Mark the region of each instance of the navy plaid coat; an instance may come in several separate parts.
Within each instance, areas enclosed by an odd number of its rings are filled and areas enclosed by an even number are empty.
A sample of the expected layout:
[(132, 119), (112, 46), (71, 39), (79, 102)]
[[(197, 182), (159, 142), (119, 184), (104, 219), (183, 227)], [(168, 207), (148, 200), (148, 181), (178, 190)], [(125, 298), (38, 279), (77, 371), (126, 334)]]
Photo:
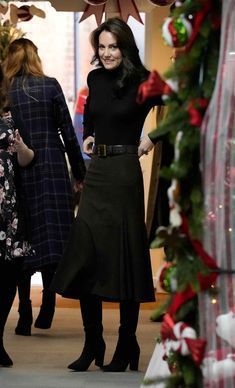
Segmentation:
[(85, 173), (85, 167), (81, 152), (61, 87), (56, 79), (44, 76), (40, 77), (29, 76), (25, 77), (19, 75), (14, 78), (11, 88), (10, 95), (12, 104), (19, 112), (30, 137), (30, 141), (37, 154), (37, 159), (33, 167), (22, 172), (22, 182), (28, 207), (30, 211), (31, 219), (32, 245), (36, 252), (36, 256), (26, 260), (29, 265), (35, 269), (40, 269), (47, 265), (56, 264), (61, 258), (73, 218), (73, 196), (69, 174), (65, 156), (66, 151), (75, 180), (83, 181)]

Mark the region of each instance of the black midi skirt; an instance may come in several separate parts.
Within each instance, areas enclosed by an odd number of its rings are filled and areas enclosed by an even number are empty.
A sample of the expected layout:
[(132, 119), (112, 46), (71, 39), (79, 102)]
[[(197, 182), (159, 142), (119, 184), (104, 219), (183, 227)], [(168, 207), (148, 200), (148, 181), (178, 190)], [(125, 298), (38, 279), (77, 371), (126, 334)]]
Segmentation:
[(101, 158), (95, 155), (92, 157), (85, 180), (77, 216), (72, 226), (70, 236), (62, 259), (58, 266), (52, 285), (53, 290), (65, 297), (78, 298), (85, 293), (89, 293), (99, 296), (104, 300), (117, 301), (124, 301), (149, 302), (155, 300), (148, 243), (144, 218), (144, 203), (143, 180), (138, 156), (133, 154), (126, 154)]

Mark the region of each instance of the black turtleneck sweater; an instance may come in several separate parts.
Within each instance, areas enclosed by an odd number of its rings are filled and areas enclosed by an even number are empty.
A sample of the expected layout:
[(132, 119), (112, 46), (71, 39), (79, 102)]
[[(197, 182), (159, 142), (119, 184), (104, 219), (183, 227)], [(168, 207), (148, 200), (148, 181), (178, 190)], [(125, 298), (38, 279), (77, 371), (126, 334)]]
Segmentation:
[(161, 96), (149, 99), (144, 104), (138, 104), (136, 101), (139, 84), (132, 81), (125, 89), (125, 92), (120, 97), (115, 91), (116, 83), (119, 73), (119, 69), (111, 70), (107, 70), (103, 68), (99, 68), (91, 71), (88, 75), (88, 79), (89, 95), (85, 106), (84, 117), (84, 133), (83, 140), (90, 136), (95, 136), (95, 144), (118, 145), (138, 145), (145, 119), (151, 108), (156, 105), (162, 105)]

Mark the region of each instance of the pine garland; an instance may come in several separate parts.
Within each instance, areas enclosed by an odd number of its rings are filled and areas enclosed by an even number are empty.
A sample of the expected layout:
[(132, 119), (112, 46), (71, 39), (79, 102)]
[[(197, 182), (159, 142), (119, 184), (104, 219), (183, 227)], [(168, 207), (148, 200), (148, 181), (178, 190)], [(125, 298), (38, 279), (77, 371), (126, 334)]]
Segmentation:
[[(173, 90), (167, 96), (166, 103), (168, 107), (167, 114), (163, 122), (151, 133), (151, 137), (161, 140), (164, 135), (174, 147), (178, 143), (176, 151), (177, 155), (169, 167), (162, 167), (161, 176), (177, 183), (177, 189), (173, 194), (175, 206), (179, 208), (179, 217), (188, 224), (188, 231), (180, 225), (178, 226), (170, 224), (167, 228), (160, 227), (157, 233), (151, 248), (164, 247), (167, 253), (165, 260), (175, 266), (171, 279), (177, 285), (172, 287), (168, 301), (151, 315), (154, 321), (162, 312), (171, 308), (176, 293), (184, 292), (188, 289), (193, 290), (194, 296), (184, 301), (175, 311), (173, 317), (174, 323), (181, 321), (193, 328), (199, 336), (198, 318), (197, 293), (203, 289), (199, 277), (211, 274), (209, 269), (195, 247), (194, 241), (202, 241), (203, 205), (203, 196), (200, 166), (200, 126), (214, 88), (219, 54), (221, 4), (221, 0), (186, 0), (176, 5), (169, 16), (173, 19), (181, 18), (192, 22), (193, 32), (181, 54), (165, 75), (166, 82), (170, 85), (170, 81), (178, 84), (178, 90)], [(167, 388), (186, 387), (203, 387), (203, 379), (200, 367), (200, 363), (196, 363), (191, 354), (183, 355), (178, 351), (171, 351), (166, 357), (172, 374), (165, 382)], [(154, 381), (145, 380), (147, 386)]]

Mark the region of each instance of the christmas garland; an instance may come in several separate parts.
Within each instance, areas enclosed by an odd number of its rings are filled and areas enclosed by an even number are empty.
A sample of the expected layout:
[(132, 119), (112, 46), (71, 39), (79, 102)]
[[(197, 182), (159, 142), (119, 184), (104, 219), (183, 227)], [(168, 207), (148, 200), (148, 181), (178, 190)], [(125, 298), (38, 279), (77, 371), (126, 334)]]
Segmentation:
[[(170, 211), (170, 223), (168, 227), (160, 227), (157, 231), (156, 238), (152, 244), (152, 248), (164, 247), (166, 252), (166, 261), (160, 276), (161, 285), (169, 294), (169, 301), (152, 315), (152, 319), (156, 320), (161, 313), (165, 312), (161, 331), (161, 340), (165, 349), (165, 357), (172, 373), (170, 377), (165, 380), (166, 387), (203, 387), (200, 365), (204, 356), (206, 340), (199, 337), (197, 295), (199, 291), (213, 292), (216, 278), (219, 271), (213, 258), (206, 253), (202, 245), (203, 199), (200, 165), (200, 127), (214, 88), (216, 76), (219, 52), (221, 5), (221, 0), (186, 0), (182, 2), (177, 1), (170, 15), (163, 24), (163, 37), (167, 44), (176, 49), (177, 56), (175, 62), (162, 80), (157, 72), (152, 72), (148, 80), (140, 87), (139, 98), (142, 102), (146, 97), (161, 93), (168, 108), (164, 121), (149, 136), (157, 140), (165, 138), (175, 147), (175, 156), (170, 166), (161, 168), (161, 175), (172, 182), (168, 192)], [(151, 385), (153, 380), (144, 382)]]

